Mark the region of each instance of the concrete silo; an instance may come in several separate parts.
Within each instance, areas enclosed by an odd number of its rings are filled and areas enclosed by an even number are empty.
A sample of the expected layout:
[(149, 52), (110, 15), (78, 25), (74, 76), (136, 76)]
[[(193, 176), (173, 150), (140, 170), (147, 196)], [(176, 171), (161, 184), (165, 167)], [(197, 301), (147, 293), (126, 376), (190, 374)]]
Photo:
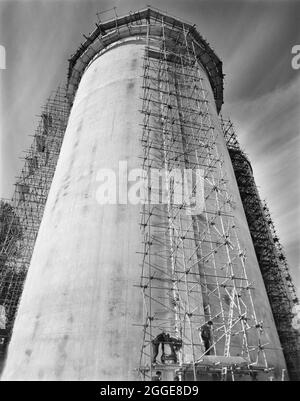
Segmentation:
[[(166, 380), (258, 380), (280, 379), (286, 367), (275, 324), (253, 245), (230, 158), (218, 114), (223, 103), (222, 64), (211, 48), (192, 25), (150, 8), (99, 24), (71, 59), (68, 80), (68, 99), (72, 106), (56, 169), (38, 234), (15, 324), (2, 380), (150, 380), (159, 369)], [(194, 208), (190, 196), (175, 204), (173, 195), (185, 185), (194, 193), (194, 179), (186, 183), (185, 170), (191, 171), (191, 178), (199, 172), (203, 190), (204, 206)], [(134, 186), (142, 170), (147, 174), (145, 202), (132, 201), (127, 195), (141, 193)], [(155, 341), (161, 333), (165, 352), (154, 361)], [(212, 321), (208, 348), (203, 339), (203, 326)], [(163, 191), (166, 195), (165, 202), (151, 202), (151, 196), (161, 196)], [(149, 179), (154, 170), (169, 173)], [(109, 177), (110, 182), (105, 193), (101, 192)], [(101, 202), (103, 195), (109, 195), (108, 203)], [(158, 182), (164, 182), (164, 190), (159, 189)], [(174, 177), (174, 171), (183, 173)]]

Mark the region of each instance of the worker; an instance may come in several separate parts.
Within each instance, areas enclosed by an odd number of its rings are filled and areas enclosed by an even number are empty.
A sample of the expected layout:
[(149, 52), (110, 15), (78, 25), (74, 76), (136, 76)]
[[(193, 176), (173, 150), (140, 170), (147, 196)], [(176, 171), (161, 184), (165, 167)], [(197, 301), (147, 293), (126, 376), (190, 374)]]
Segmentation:
[(177, 353), (182, 346), (182, 340), (177, 338), (171, 337), (168, 333), (166, 336), (166, 343), (169, 345), (171, 352), (169, 359), (173, 359), (174, 363), (178, 362), (177, 361)]
[(164, 332), (163, 332), (158, 335), (151, 341), (152, 347), (152, 363), (155, 364), (156, 362), (156, 358), (159, 352), (159, 346), (161, 343), (162, 356), (161, 356), (163, 364), (164, 350), (164, 344), (166, 343), (167, 337), (166, 333)]
[(212, 345), (212, 329), (213, 323), (212, 321), (208, 321), (207, 323), (202, 326), (201, 331), (201, 337), (204, 344), (205, 352), (206, 355), (210, 355), (210, 349)]
[[(173, 360), (175, 364), (177, 361), (177, 356), (176, 354), (182, 346), (182, 340), (172, 337), (168, 334), (164, 332), (163, 332), (157, 336), (151, 343), (152, 343), (152, 350), (153, 354), (152, 359), (152, 363), (155, 364), (156, 362), (156, 358), (159, 352), (159, 346), (161, 343), (161, 361), (164, 365), (166, 359), (171, 360)], [(165, 344), (167, 344), (170, 348), (170, 352), (172, 352), (168, 355), (165, 354)]]
[(160, 371), (156, 371), (155, 376), (152, 377), (152, 381), (160, 381), (163, 379), (161, 378), (162, 374)]

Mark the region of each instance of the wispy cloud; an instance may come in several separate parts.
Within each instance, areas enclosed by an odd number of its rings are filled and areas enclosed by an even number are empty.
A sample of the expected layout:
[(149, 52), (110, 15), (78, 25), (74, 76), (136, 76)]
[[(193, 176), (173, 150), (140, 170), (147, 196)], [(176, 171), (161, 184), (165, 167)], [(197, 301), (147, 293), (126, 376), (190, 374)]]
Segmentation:
[(299, 177), (300, 165), (300, 121), (299, 117), (300, 103), (300, 74), (295, 74), (294, 78), (289, 84), (251, 100), (241, 100), (230, 103), (228, 107), (235, 122), (241, 143), (250, 157), (254, 170), (255, 178), (262, 196), (267, 199), (269, 205), (281, 238), (292, 265), (292, 269), (297, 281), (298, 286), (300, 289), (300, 261), (299, 246), (300, 224), (300, 181)]

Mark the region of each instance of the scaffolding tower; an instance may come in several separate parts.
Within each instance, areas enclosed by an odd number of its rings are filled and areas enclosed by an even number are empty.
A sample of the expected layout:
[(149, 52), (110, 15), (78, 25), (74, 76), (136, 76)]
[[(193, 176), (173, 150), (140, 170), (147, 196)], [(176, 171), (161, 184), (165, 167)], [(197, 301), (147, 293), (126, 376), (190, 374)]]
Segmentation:
[(267, 205), (266, 201), (261, 201), (257, 187), (254, 180), (253, 173), (250, 162), (240, 146), (231, 120), (222, 119), (223, 130), (229, 152), (232, 162), (247, 220), (252, 238), (256, 254), (262, 274), (268, 296), (279, 336), (285, 357), (289, 375), (291, 380), (300, 380), (300, 333), (293, 325), (293, 320), (295, 316), (294, 310), (299, 306), (299, 302), (289, 269), (284, 251), (278, 236)]
[(16, 180), (15, 188), (11, 201), (3, 198), (0, 217), (2, 238), (0, 244), (0, 303), (2, 318), (2, 327), (0, 333), (0, 368), (3, 361), (12, 331), (13, 325), (27, 272), (30, 262), (48, 194), (55, 170), (68, 119), (70, 108), (66, 96), (65, 88), (59, 88), (50, 97), (43, 108), (37, 128), (34, 135), (32, 144), (23, 157), (24, 163), (20, 176)]
[[(143, 336), (139, 370), (142, 380), (155, 380), (154, 371), (161, 369), (169, 380), (207, 380), (210, 375), (213, 380), (238, 380), (243, 375), (248, 375), (250, 379), (261, 374), (266, 376), (271, 372), (267, 359), (267, 351), (272, 349), (272, 344), (267, 344), (264, 335), (263, 322), (258, 321), (252, 297), (254, 285), (247, 277), (247, 252), (240, 246), (238, 230), (232, 211), (234, 203), (223, 166), (224, 162), (219, 145), (220, 138), (210, 112), (210, 101), (194, 43), (190, 38), (191, 29), (186, 27), (184, 22), (172, 26), (173, 42), (166, 34), (168, 23), (162, 15), (155, 23), (160, 24), (161, 38), (150, 36), (154, 28), (148, 20), (142, 92), (142, 111), (143, 117), (141, 143), (143, 150), (141, 163), (149, 178), (155, 169), (163, 171), (164, 189), (161, 189), (159, 179), (149, 179), (141, 214), (141, 227), (144, 238), (142, 255), (140, 287), (144, 308)], [(177, 345), (177, 355), (171, 353), (162, 364), (156, 361), (153, 346), (160, 333), (169, 335), (169, 343)], [(201, 336), (201, 329), (209, 322), (213, 322), (213, 339), (209, 348), (205, 350)], [(197, 193), (193, 177), (199, 178), (197, 183), (202, 182), (204, 204), (199, 209), (192, 194)], [(190, 190), (180, 203), (174, 201), (184, 183)], [(173, 171), (192, 171), (192, 178), (181, 177), (178, 173), (170, 179)], [(166, 203), (152, 202), (165, 193)]]

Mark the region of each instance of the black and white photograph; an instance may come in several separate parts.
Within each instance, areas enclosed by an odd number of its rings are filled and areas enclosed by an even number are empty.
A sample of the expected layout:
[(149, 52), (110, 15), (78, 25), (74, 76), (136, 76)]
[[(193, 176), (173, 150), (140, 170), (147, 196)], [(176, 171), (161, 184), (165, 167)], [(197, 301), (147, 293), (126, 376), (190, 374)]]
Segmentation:
[(300, 381), (300, 0), (151, 0), (151, 4), (138, 0), (0, 0), (0, 382), (95, 382), (93, 399), (101, 397), (134, 398), (145, 396), (170, 396), (199, 397), (205, 382), (234, 381)]

